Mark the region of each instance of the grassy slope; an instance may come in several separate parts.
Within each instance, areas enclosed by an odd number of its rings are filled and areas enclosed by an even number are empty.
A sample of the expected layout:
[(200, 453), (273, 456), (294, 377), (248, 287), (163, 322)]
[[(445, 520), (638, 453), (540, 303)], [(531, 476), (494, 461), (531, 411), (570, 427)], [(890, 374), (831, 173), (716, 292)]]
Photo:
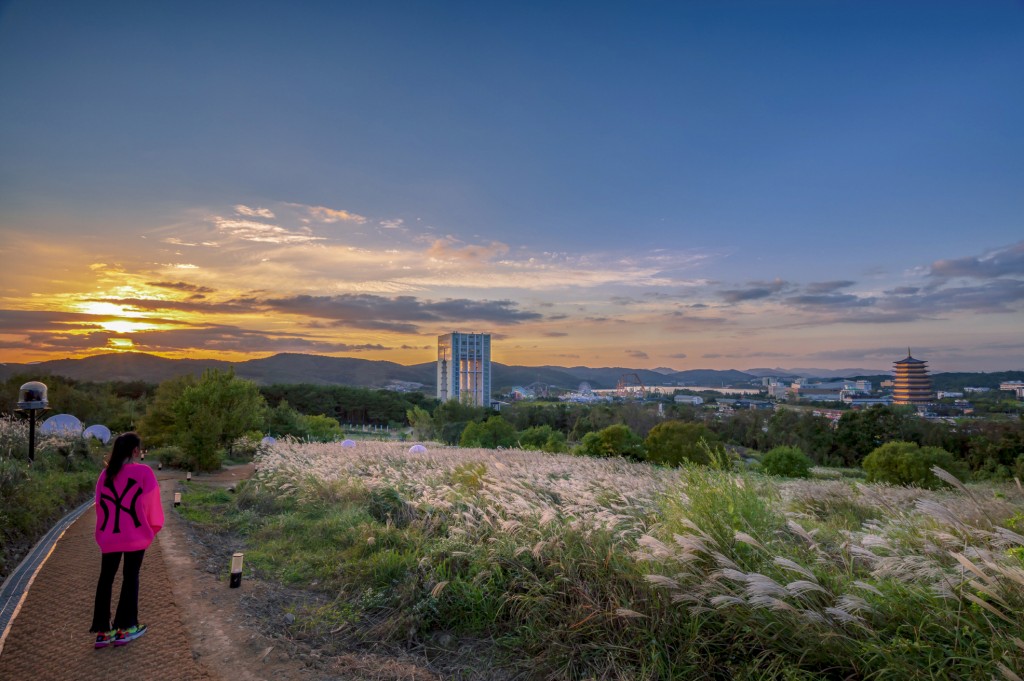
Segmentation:
[(622, 462), (493, 450), (435, 450), (409, 457), (401, 446), (368, 442), (353, 452), (324, 445), (283, 445), (261, 461), (261, 478), (242, 487), (234, 498), (222, 492), (191, 495), (186, 513), (201, 526), (245, 535), (247, 566), (259, 575), (318, 593), (319, 600), (295, 606), (296, 630), (327, 648), (340, 637), (348, 643), (388, 640), (455, 649), (460, 641), (488, 639), (504, 652), (503, 662), (476, 677), (495, 678), (502, 669), (534, 678), (787, 678), (1009, 678), (1024, 673), (1024, 571), (1020, 555), (1024, 539), (1009, 529), (1024, 524), (1022, 496), (1014, 490), (985, 487), (939, 492), (861, 485), (845, 480), (785, 482), (703, 468), (670, 471)]

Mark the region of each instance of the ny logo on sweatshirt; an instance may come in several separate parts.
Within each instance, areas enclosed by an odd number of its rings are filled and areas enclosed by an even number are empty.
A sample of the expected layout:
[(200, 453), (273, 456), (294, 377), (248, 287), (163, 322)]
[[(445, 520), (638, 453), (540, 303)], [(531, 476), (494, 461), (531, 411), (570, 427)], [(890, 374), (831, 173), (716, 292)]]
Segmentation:
[[(119, 494), (115, 490), (111, 492), (105, 492), (101, 494), (101, 499), (104, 516), (100, 531), (105, 531), (110, 517), (110, 512), (107, 501), (113, 505), (114, 519), (112, 533), (116, 534), (120, 533), (121, 512), (127, 513), (131, 518), (136, 528), (141, 526), (137, 510), (137, 503), (143, 492), (141, 486), (135, 489), (128, 505), (124, 506), (124, 501), (129, 494), (130, 490), (138, 484), (135, 479), (129, 478), (123, 491)], [(109, 490), (109, 486), (104, 488)]]

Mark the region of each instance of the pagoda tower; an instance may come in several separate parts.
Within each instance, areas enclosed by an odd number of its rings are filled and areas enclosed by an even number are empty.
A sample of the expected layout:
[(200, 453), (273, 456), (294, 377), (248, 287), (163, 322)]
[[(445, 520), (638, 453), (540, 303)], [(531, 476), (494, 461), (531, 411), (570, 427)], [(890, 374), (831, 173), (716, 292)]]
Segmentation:
[(925, 404), (931, 402), (934, 398), (931, 389), (931, 383), (927, 366), (927, 362), (913, 358), (908, 347), (908, 356), (904, 359), (894, 363), (895, 373), (893, 399), (894, 404)]

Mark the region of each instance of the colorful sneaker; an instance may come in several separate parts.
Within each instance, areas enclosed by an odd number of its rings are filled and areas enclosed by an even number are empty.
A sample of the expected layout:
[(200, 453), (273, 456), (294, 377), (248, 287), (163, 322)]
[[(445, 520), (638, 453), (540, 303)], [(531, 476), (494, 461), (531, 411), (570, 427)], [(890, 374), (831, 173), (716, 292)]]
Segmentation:
[(113, 645), (118, 646), (125, 645), (134, 640), (142, 636), (147, 631), (147, 625), (137, 625), (126, 629), (119, 629), (117, 630), (113, 640)]
[(96, 649), (110, 646), (113, 642), (116, 631), (111, 629), (110, 631), (97, 633), (97, 634), (94, 646)]

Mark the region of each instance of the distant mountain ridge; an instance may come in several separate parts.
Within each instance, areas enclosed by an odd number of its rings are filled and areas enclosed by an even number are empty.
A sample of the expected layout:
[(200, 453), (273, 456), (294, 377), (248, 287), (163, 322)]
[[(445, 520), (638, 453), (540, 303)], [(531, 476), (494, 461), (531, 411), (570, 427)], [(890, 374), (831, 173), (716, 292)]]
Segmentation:
[(795, 368), (791, 369), (775, 368), (753, 368), (745, 371), (757, 377), (820, 378), (850, 378), (858, 376), (892, 375), (892, 370), (886, 370), (855, 368), (849, 368), (836, 370), (815, 368)]
[[(235, 362), (207, 359), (169, 359), (141, 353), (112, 353), (79, 359), (61, 359), (28, 364), (9, 363), (0, 365), (0, 380), (19, 374), (34, 376), (57, 375), (84, 381), (140, 381), (157, 383), (186, 374), (198, 375), (208, 369), (226, 370), (233, 367), (236, 375), (264, 385), (310, 383), (384, 388), (399, 383), (421, 385), (426, 392), (433, 392), (436, 385), (436, 364), (432, 362), (413, 365), (403, 365), (387, 361), (290, 353), (283, 353), (264, 358)], [(753, 381), (757, 376), (738, 371), (692, 370), (672, 373), (623, 367), (594, 368), (579, 366), (570, 368), (553, 366), (528, 367), (492, 363), (492, 383), (496, 390), (539, 384), (572, 391), (585, 381), (594, 389), (613, 389), (623, 380), (632, 384), (637, 377), (645, 386), (684, 385), (720, 386)]]
[[(397, 386), (416, 387), (431, 395), (436, 387), (436, 362), (403, 365), (388, 361), (289, 353), (239, 362), (204, 359), (169, 359), (141, 353), (111, 353), (80, 359), (64, 359), (33, 363), (0, 363), (0, 381), (19, 374), (34, 378), (56, 375), (83, 381), (142, 381), (155, 384), (185, 374), (199, 375), (206, 369), (226, 370), (233, 367), (236, 375), (263, 385), (280, 384), (316, 384), (384, 388)], [(573, 391), (585, 382), (595, 389), (613, 389), (622, 381), (633, 385), (638, 378), (646, 387), (673, 386), (719, 387), (757, 383), (762, 376), (831, 378), (869, 378), (876, 383), (891, 377), (891, 372), (862, 369), (832, 370), (811, 369), (693, 370), (665, 373), (665, 369), (650, 370), (621, 367), (600, 367), (517, 366), (492, 363), (492, 381), (495, 391), (504, 391), (514, 387), (547, 386)], [(1000, 381), (1024, 379), (1024, 372), (932, 374), (933, 387), (938, 390), (973, 385), (997, 387)]]

